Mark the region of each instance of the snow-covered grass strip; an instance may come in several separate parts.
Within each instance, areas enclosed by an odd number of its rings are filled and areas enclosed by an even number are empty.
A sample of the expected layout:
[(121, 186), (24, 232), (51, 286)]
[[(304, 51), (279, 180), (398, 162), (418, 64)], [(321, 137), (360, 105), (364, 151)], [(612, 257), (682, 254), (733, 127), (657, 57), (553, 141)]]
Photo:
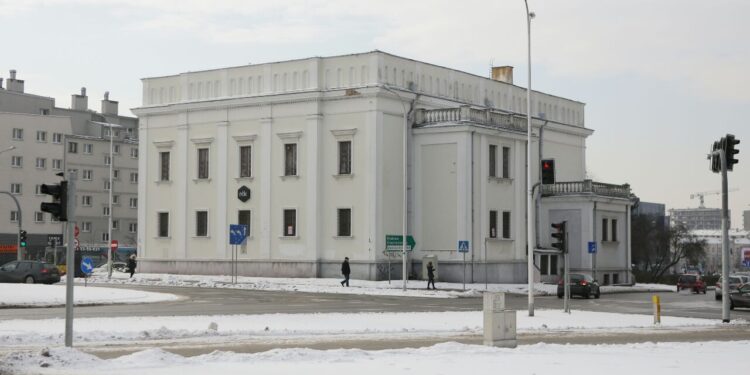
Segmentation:
[[(32, 284), (10, 284), (0, 283), (0, 307), (27, 307), (60, 306), (66, 304), (66, 286), (59, 284), (52, 285)], [(116, 288), (74, 286), (74, 304), (81, 305), (124, 304), (147, 303), (170, 301), (177, 300), (181, 297), (171, 294), (149, 292)]]

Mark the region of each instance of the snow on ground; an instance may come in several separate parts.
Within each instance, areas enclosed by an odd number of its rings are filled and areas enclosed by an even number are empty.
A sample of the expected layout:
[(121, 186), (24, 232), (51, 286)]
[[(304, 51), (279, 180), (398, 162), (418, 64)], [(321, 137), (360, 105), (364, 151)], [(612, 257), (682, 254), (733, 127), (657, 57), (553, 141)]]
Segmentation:
[[(49, 285), (37, 284), (12, 284), (0, 283), (0, 307), (32, 307), (64, 305), (66, 300), (66, 288), (64, 284)], [(172, 294), (148, 292), (133, 290), (97, 287), (74, 286), (74, 300), (76, 305), (125, 304), (162, 302), (178, 300), (178, 296)]]
[[(88, 282), (139, 285), (223, 288), (230, 288), (256, 290), (289, 291), (319, 293), (401, 296), (443, 298), (476, 297), (483, 291), (502, 292), (517, 294), (528, 294), (527, 284), (501, 284), (467, 283), (465, 292), (462, 283), (437, 282), (438, 291), (426, 290), (426, 281), (412, 280), (407, 281), (407, 291), (402, 291), (403, 284), (402, 280), (384, 281), (350, 280), (350, 288), (341, 287), (339, 279), (323, 278), (284, 278), (238, 277), (236, 285), (231, 283), (231, 276), (185, 275), (136, 273), (131, 279), (128, 274), (115, 272), (109, 281), (103, 268), (98, 268), (90, 278)], [(674, 291), (674, 286), (655, 284), (637, 284), (633, 286), (605, 286), (601, 288), (602, 293)], [(537, 283), (534, 287), (535, 295), (556, 295), (558, 285)]]
[(469, 370), (474, 373), (539, 374), (601, 373), (611, 375), (654, 374), (665, 375), (706, 374), (715, 372), (719, 363), (723, 372), (740, 374), (748, 371), (744, 359), (750, 341), (731, 341), (726, 342), (670, 343), (651, 343), (616, 345), (572, 345), (538, 344), (509, 349), (454, 343), (444, 343), (429, 347), (374, 351), (354, 349), (321, 350), (303, 349), (276, 349), (261, 353), (245, 354), (218, 351), (196, 357), (183, 357), (158, 349), (151, 349), (114, 359), (103, 360), (75, 349), (55, 348), (47, 352), (22, 352), (10, 354), (0, 359), (0, 373), (71, 374), (101, 374), (112, 375), (137, 373), (166, 375), (245, 374), (340, 374), (355, 373), (359, 375), (404, 374), (460, 374)]
[[(449, 336), (482, 334), (483, 316), (481, 311), (460, 312), (363, 313), (289, 314), (193, 316), (92, 318), (79, 318), (75, 320), (74, 341), (80, 343), (107, 343), (157, 340), (184, 339), (226, 340), (233, 337), (260, 339), (314, 337), (347, 335), (366, 336), (371, 338), (390, 337), (397, 335)], [(583, 311), (573, 311), (570, 315), (558, 310), (536, 310), (535, 317), (529, 317), (526, 311), (517, 311), (517, 332), (576, 331), (616, 331), (626, 329), (654, 327), (653, 316)], [(17, 320), (0, 320), (0, 347), (52, 345), (62, 343), (64, 335), (64, 319)], [(660, 327), (703, 327), (721, 324), (719, 320), (714, 320), (663, 316)]]

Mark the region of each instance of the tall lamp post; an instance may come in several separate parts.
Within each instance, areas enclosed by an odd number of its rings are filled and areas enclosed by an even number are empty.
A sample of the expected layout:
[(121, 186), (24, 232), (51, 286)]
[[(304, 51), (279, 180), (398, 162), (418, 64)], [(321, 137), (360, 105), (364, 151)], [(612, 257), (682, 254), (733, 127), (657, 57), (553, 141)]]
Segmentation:
[(526, 9), (527, 31), (527, 63), (528, 79), (526, 96), (527, 133), (527, 208), (527, 263), (528, 285), (528, 315), (534, 317), (534, 292), (533, 287), (534, 281), (533, 277), (534, 273), (534, 236), (533, 225), (534, 221), (532, 208), (533, 196), (531, 165), (531, 151), (532, 133), (531, 110), (531, 32), (530, 34), (531, 20), (535, 17), (535, 13), (529, 11), (528, 0), (524, 0)]
[(403, 289), (405, 292), (407, 288), (407, 204), (407, 191), (408, 187), (407, 178), (407, 148), (408, 126), (408, 113), (403, 99), (397, 92), (386, 85), (382, 85), (384, 89), (397, 96), (402, 107), (404, 125), (403, 146), (403, 183), (402, 232), (402, 267)]
[(110, 144), (109, 157), (109, 178), (108, 201), (109, 210), (108, 221), (108, 231), (107, 256), (107, 267), (108, 279), (111, 279), (112, 271), (112, 252), (111, 248), (112, 240), (113, 218), (113, 165), (114, 161), (113, 154), (113, 135), (114, 133), (113, 128), (121, 128), (121, 125), (99, 122), (92, 122), (100, 126), (108, 128)]

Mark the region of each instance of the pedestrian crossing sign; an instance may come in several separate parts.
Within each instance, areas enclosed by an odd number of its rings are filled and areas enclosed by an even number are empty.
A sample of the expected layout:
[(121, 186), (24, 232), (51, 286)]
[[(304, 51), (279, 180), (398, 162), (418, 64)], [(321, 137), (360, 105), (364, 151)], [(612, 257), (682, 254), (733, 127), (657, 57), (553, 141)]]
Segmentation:
[(469, 241), (467, 240), (462, 240), (458, 241), (458, 252), (463, 253), (468, 253), (469, 251)]

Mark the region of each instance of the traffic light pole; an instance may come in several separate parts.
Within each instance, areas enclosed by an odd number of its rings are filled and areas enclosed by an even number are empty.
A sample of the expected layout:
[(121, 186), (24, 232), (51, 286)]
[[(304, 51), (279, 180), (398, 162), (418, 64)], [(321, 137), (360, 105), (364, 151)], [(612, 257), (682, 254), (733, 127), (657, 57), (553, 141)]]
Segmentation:
[(729, 242), (728, 229), (729, 225), (728, 208), (728, 187), (727, 164), (727, 155), (725, 150), (718, 150), (721, 161), (722, 187), (722, 269), (722, 320), (725, 324), (730, 322), (730, 309), (729, 286), (730, 262)]
[(563, 256), (564, 254), (564, 312), (570, 313), (570, 285), (569, 262), (569, 253), (567, 249), (567, 228), (565, 228), (564, 251)]
[(77, 172), (69, 172), (68, 176), (67, 193), (67, 231), (66, 235), (67, 239), (66, 264), (66, 298), (65, 321), (65, 347), (72, 347), (73, 341), (73, 321), (74, 285), (75, 262), (74, 228), (76, 224), (75, 216), (76, 200), (76, 188)]

